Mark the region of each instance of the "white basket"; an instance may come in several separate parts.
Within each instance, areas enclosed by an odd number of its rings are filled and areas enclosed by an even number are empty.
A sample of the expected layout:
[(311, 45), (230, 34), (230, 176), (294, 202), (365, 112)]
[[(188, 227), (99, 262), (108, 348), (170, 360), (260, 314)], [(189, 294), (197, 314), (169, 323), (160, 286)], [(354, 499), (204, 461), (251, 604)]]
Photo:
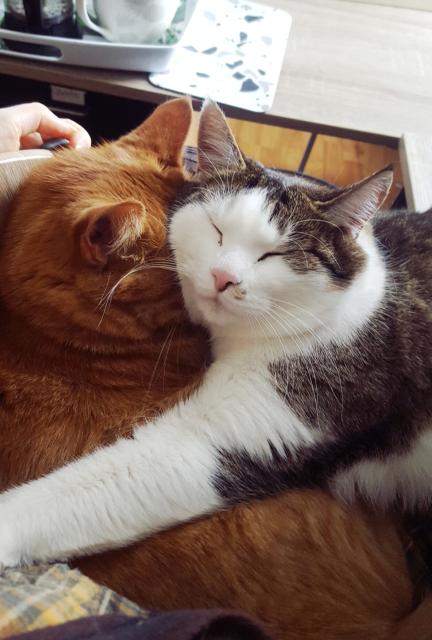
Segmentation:
[[(0, 55), (8, 56), (17, 58), (88, 67), (147, 72), (161, 72), (167, 70), (172, 56), (181, 43), (185, 31), (197, 7), (198, 0), (186, 0), (186, 14), (182, 30), (177, 41), (173, 44), (137, 44), (111, 43), (98, 36), (85, 37), (81, 39), (64, 38), (38, 35), (0, 28)], [(43, 55), (17, 51), (1, 46), (1, 40), (27, 43), (58, 48), (58, 55)]]

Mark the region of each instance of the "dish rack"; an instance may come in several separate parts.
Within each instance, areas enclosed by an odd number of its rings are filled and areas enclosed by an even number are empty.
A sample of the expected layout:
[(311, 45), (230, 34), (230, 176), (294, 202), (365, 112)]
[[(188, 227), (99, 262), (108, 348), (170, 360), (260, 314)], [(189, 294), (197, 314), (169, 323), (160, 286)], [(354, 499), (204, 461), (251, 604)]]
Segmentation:
[[(24, 59), (87, 67), (147, 72), (161, 72), (167, 70), (172, 56), (181, 44), (185, 32), (194, 14), (198, 4), (198, 0), (183, 0), (171, 26), (167, 31), (163, 42), (147, 44), (130, 44), (109, 42), (87, 30), (83, 27), (83, 37), (79, 39), (65, 38), (32, 34), (0, 28), (0, 56), (6, 56)], [(48, 55), (14, 50), (7, 46), (7, 42), (27, 43), (51, 48)], [(0, 25), (3, 19), (4, 9), (3, 4), (0, 0)]]

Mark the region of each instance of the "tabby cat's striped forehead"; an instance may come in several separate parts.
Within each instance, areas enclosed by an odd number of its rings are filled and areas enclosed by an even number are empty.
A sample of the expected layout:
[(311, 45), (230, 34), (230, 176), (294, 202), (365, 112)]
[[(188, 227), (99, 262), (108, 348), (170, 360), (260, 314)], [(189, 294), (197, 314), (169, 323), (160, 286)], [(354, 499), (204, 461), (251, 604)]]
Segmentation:
[[(281, 243), (279, 249), (292, 270), (301, 273), (324, 270), (337, 287), (348, 286), (352, 280), (364, 266), (364, 252), (357, 243), (352, 242), (350, 234), (343, 234), (338, 224), (333, 223), (328, 213), (334, 201), (344, 190), (312, 178), (294, 174), (287, 174), (264, 167), (258, 163), (249, 159), (245, 159), (245, 167), (227, 170), (219, 169), (210, 173), (199, 175), (197, 181), (188, 183), (178, 205), (181, 209), (183, 205), (192, 204), (203, 205), (203, 211), (211, 214), (212, 208), (218, 209), (221, 202), (230, 200), (232, 204), (237, 200), (237, 206), (231, 210), (238, 211), (239, 201), (244, 208), (259, 202), (254, 214), (262, 215), (279, 232)], [(249, 191), (259, 196), (258, 200), (243, 198)], [(257, 226), (256, 231), (258, 240), (259, 234)]]
[(220, 171), (197, 182), (190, 183), (184, 196), (184, 202), (208, 201), (216, 196), (225, 195), (233, 195), (249, 190), (258, 189), (265, 193), (269, 207), (263, 207), (263, 213), (267, 214), (271, 211), (270, 220), (275, 222), (281, 234), (286, 231), (288, 223), (307, 219), (311, 217), (311, 213), (316, 213), (315, 201), (324, 201), (334, 195), (334, 187), (306, 177), (293, 174), (287, 174), (267, 168), (251, 160), (247, 160), (246, 169), (226, 171)]

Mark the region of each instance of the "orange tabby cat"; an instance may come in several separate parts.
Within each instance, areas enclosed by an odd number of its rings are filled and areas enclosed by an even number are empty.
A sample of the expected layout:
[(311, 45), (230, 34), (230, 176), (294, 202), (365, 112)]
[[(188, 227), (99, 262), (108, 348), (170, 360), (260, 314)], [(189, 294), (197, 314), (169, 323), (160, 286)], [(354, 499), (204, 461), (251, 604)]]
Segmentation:
[[(0, 323), (0, 488), (38, 476), (131, 430), (136, 423), (170, 405), (198, 384), (208, 355), (206, 335), (187, 321), (166, 245), (165, 214), (184, 178), (179, 164), (181, 149), (190, 124), (191, 110), (188, 100), (176, 100), (159, 107), (140, 128), (116, 142), (83, 152), (64, 151), (39, 167), (22, 187), (11, 208), (0, 243)], [(413, 607), (413, 592), (401, 543), (394, 527), (358, 510), (347, 511), (322, 491), (303, 491), (249, 505), (171, 530), (134, 546), (78, 561), (78, 566), (87, 574), (148, 607), (163, 609), (178, 607), (224, 607), (244, 610), (261, 619), (274, 638), (382, 639), (393, 637), (399, 623)], [(168, 269), (156, 268), (164, 262)]]

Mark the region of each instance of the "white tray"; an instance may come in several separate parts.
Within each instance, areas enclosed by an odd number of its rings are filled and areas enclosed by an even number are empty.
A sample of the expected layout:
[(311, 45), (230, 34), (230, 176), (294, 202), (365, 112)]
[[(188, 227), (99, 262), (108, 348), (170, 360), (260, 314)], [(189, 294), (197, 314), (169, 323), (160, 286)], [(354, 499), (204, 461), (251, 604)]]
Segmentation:
[[(81, 39), (76, 39), (37, 35), (0, 28), (0, 55), (32, 60), (47, 61), (55, 63), (81, 66), (135, 71), (158, 72), (165, 71), (168, 67), (172, 56), (181, 43), (185, 31), (191, 19), (198, 4), (198, 0), (186, 0), (186, 13), (177, 40), (174, 44), (135, 44), (111, 43), (96, 35), (86, 35)], [(58, 55), (44, 55), (15, 51), (6, 47), (3, 40), (43, 45), (58, 48)]]

